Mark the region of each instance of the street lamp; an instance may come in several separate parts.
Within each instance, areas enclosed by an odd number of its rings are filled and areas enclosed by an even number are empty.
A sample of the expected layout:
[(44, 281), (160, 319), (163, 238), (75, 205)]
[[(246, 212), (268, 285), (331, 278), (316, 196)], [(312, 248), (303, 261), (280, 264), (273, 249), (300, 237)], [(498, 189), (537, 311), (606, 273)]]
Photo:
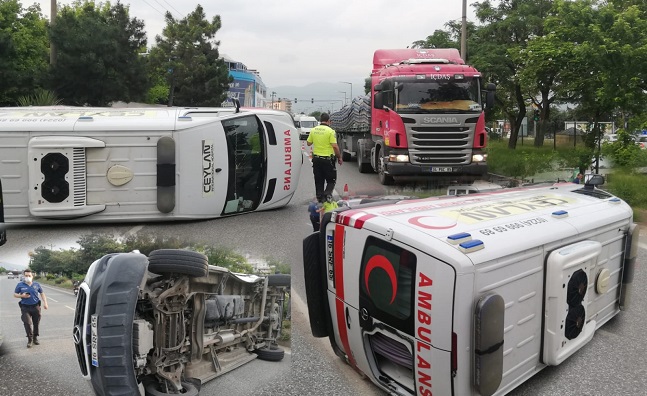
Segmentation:
[(344, 106), (346, 103), (346, 92), (344, 91), (337, 91), (344, 94)]
[(272, 91), (271, 94), (271, 108), (274, 109), (274, 97), (276, 96), (276, 92), (274, 91)]
[(352, 83), (350, 82), (340, 81), (340, 83), (348, 84), (350, 85), (350, 89), (351, 103), (353, 99), (352, 88)]

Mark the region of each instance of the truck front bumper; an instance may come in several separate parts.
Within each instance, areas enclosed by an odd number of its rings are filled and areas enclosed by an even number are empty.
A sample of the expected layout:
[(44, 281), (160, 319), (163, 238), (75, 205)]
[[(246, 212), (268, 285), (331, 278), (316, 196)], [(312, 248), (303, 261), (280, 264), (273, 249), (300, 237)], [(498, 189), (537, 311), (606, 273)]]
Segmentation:
[(481, 162), (465, 165), (443, 166), (420, 165), (408, 163), (386, 162), (386, 170), (390, 176), (397, 177), (459, 177), (463, 176), (474, 177), (484, 177), (487, 173), (487, 162)]

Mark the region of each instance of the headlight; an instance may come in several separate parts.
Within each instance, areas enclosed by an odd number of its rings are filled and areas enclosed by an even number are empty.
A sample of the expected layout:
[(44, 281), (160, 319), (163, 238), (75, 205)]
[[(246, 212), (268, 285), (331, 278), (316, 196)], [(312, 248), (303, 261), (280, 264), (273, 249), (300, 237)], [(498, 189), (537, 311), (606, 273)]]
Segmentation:
[(409, 156), (404, 154), (399, 154), (401, 155), (389, 155), (389, 161), (392, 162), (409, 162)]
[(472, 162), (481, 162), (486, 161), (487, 155), (488, 154), (474, 154), (472, 157)]

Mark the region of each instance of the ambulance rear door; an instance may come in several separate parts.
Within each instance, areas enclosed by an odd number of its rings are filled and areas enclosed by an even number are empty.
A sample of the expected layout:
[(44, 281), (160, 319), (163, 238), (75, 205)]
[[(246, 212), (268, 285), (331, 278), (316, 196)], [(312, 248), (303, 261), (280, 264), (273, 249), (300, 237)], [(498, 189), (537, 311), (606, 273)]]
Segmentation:
[[(452, 347), (455, 271), (451, 266), (413, 247), (411, 241), (397, 239), (389, 229), (382, 233), (363, 228), (362, 215), (353, 210), (339, 213), (341, 219), (332, 227), (327, 227), (328, 295), (336, 344), (346, 353), (348, 362), (357, 369), (370, 376), (386, 390), (399, 394), (432, 395), (432, 381), (435, 394), (452, 395)], [(356, 218), (346, 222), (351, 215)]]

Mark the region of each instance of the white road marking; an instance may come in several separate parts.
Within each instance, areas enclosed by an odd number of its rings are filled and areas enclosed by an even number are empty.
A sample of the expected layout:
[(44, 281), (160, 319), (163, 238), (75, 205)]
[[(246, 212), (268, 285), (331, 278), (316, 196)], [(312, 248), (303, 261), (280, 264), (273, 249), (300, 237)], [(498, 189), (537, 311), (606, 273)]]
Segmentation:
[(70, 307), (66, 305), (65, 306), (65, 307), (73, 311), (75, 311), (75, 308)]
[(50, 297), (47, 299), (55, 302), (60, 302)]

